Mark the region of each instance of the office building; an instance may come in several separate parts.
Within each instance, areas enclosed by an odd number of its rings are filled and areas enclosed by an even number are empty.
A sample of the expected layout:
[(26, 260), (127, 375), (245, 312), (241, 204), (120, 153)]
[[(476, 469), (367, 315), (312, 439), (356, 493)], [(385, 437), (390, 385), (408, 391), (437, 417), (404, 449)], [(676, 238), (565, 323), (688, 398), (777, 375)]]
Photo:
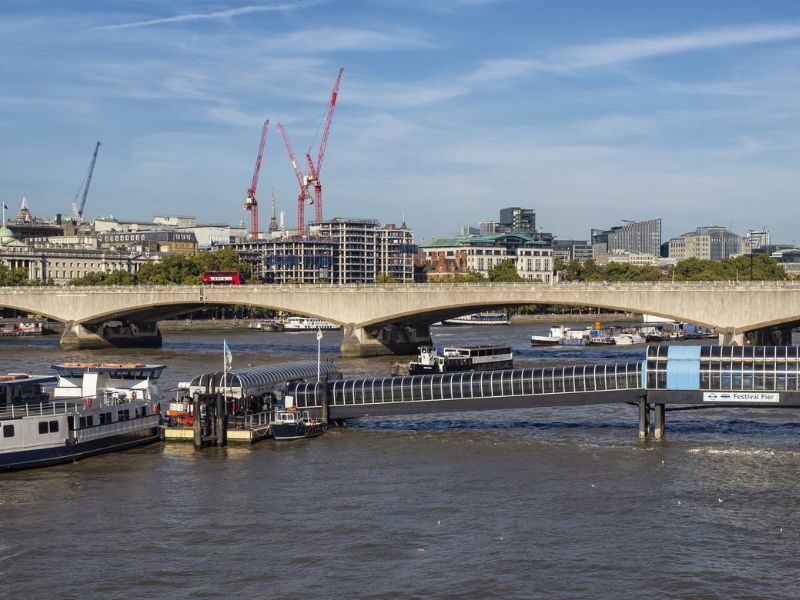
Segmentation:
[(518, 233), (533, 237), (536, 232), (536, 218), (534, 209), (525, 209), (518, 207), (508, 207), (500, 210), (500, 216), (499, 223), (502, 232), (513, 233)]
[(679, 261), (691, 258), (717, 261), (734, 256), (750, 254), (752, 250), (749, 239), (740, 237), (726, 228), (719, 226), (698, 227), (694, 232), (689, 232), (670, 240), (669, 245), (669, 257)]
[(591, 240), (594, 256), (611, 253), (616, 250), (656, 256), (660, 256), (661, 238), (661, 218), (638, 222), (629, 221), (622, 225), (613, 227), (607, 230), (591, 229)]
[(311, 283), (321, 281), (333, 283), (372, 283), (382, 274), (401, 282), (412, 282), (414, 277), (414, 255), (416, 251), (413, 240), (413, 232), (403, 224), (399, 227), (389, 224), (382, 226), (375, 220), (338, 218), (309, 225), (309, 235), (254, 241), (240, 240), (232, 245), (242, 259), (251, 264), (254, 276), (264, 281), (280, 283), (289, 282)]

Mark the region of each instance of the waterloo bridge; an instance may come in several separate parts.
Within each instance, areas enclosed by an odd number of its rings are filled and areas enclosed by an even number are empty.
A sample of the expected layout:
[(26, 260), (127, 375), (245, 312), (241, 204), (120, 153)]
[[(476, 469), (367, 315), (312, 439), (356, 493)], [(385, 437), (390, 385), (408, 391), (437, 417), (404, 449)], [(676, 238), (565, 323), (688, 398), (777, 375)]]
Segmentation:
[(540, 304), (594, 307), (659, 316), (712, 328), (724, 344), (791, 344), (791, 329), (800, 325), (800, 283), (782, 281), (774, 282), (600, 283), (566, 283), (549, 285), (532, 283), (303, 285), (179, 286), (56, 287), (0, 287), (0, 307), (38, 314), (66, 324), (60, 343), (64, 348), (90, 348), (127, 345), (161, 345), (157, 322), (213, 306), (245, 305), (315, 317), (343, 325), (344, 334), (341, 351), (344, 356), (369, 356), (385, 354), (415, 354), (419, 345), (430, 343), (430, 325), (443, 319), (484, 310)]

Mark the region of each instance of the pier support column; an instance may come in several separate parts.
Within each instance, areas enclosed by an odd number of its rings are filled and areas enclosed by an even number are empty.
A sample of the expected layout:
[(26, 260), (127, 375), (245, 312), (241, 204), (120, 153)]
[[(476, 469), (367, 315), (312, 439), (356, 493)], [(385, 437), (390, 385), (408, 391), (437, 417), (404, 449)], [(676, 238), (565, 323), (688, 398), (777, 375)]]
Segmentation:
[(323, 376), (321, 382), (321, 401), (322, 405), (321, 410), (321, 421), (327, 426), (329, 422), (329, 401), (328, 378), (327, 376)]
[(659, 441), (663, 439), (665, 431), (665, 404), (661, 403), (654, 404), (655, 412), (655, 423), (654, 430), (655, 440)]
[(371, 328), (360, 327), (355, 324), (351, 323), (344, 326), (344, 334), (340, 352), (342, 357), (365, 357), (389, 355), (416, 355), (420, 346), (432, 344), (429, 326), (425, 325), (414, 326), (399, 324), (392, 324)]
[(643, 441), (647, 440), (649, 435), (650, 425), (649, 405), (646, 398), (642, 397), (638, 402), (639, 414), (639, 439)]
[(722, 330), (718, 330), (719, 340), (719, 346), (742, 346), (745, 342), (745, 333), (738, 333), (733, 330), (728, 331)]
[(99, 324), (84, 324), (71, 321), (66, 323), (60, 341), (60, 348), (69, 350), (98, 349), (117, 347), (144, 347), (157, 348), (162, 346), (162, 337), (156, 323), (139, 323), (116, 321), (110, 321)]
[(225, 397), (220, 393), (218, 392), (216, 400), (215, 445), (221, 447), (227, 446), (227, 403)]
[(203, 436), (201, 416), (201, 405), (199, 396), (195, 396), (193, 399), (193, 442), (196, 449), (202, 448), (203, 444), (202, 438)]

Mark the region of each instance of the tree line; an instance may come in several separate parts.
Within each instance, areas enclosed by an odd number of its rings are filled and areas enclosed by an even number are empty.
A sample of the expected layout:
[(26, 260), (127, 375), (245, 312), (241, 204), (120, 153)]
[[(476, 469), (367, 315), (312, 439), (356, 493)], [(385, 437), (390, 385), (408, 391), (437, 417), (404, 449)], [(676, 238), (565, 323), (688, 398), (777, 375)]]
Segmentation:
[(244, 282), (251, 276), (251, 266), (241, 260), (233, 248), (225, 248), (218, 251), (201, 253), (190, 255), (165, 255), (160, 262), (144, 264), (137, 273), (118, 270), (107, 272), (93, 272), (72, 280), (70, 284), (77, 285), (196, 285), (202, 283), (202, 272), (222, 270), (239, 271)]
[[(576, 261), (565, 262), (555, 258), (554, 265), (561, 281), (586, 282), (612, 281), (616, 282), (657, 281), (712, 281), (781, 280), (787, 278), (784, 269), (774, 258), (764, 255), (726, 258), (720, 261), (703, 260), (692, 258), (681, 261), (664, 271), (650, 265), (640, 266), (623, 263), (599, 265), (590, 259), (583, 263)], [(195, 285), (202, 283), (202, 273), (206, 271), (225, 270), (240, 271), (243, 282), (251, 278), (251, 265), (241, 260), (233, 247), (217, 251), (186, 255), (166, 255), (160, 262), (143, 265), (137, 274), (119, 270), (108, 272), (93, 272), (70, 281), (72, 285)], [(495, 264), (488, 272), (488, 276), (473, 272), (458, 274), (445, 282), (469, 283), (474, 282), (524, 282), (511, 258)], [(53, 285), (52, 280), (44, 283), (28, 279), (27, 268), (13, 269), (0, 265), (0, 286)], [(396, 279), (382, 272), (376, 278), (376, 283), (396, 283)]]

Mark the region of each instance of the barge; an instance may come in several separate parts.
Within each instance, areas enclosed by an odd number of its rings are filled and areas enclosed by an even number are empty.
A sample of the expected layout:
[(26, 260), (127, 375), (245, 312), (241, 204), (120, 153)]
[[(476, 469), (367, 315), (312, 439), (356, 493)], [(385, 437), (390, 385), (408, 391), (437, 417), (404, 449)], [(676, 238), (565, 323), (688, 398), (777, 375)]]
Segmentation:
[(453, 372), (457, 371), (506, 369), (513, 367), (513, 354), (512, 347), (507, 345), (499, 346), (487, 346), (449, 347), (443, 348), (442, 355), (438, 355), (434, 347), (426, 346), (420, 347), (420, 352), (418, 360), (409, 364), (409, 375)]

